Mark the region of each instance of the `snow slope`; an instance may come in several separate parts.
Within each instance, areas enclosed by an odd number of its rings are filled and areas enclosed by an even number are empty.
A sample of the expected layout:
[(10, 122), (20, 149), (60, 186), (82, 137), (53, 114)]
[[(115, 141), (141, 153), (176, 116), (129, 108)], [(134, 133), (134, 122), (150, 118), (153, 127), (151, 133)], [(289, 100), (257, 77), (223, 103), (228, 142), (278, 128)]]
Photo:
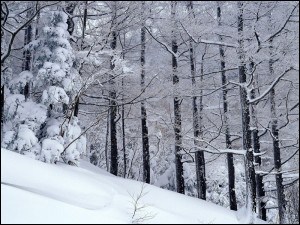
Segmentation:
[(137, 206), (142, 208), (133, 216), (133, 198), (130, 196), (136, 196), (141, 192), (143, 183), (114, 176), (84, 161), (81, 162), (79, 167), (70, 166), (63, 164), (54, 165), (44, 163), (1, 148), (1, 224), (6, 223), (101, 223), (133, 223), (131, 222), (153, 223), (231, 223), (229, 224), (239, 223), (235, 212), (201, 200), (158, 188), (154, 186), (146, 184), (144, 186), (144, 195), (138, 202)]

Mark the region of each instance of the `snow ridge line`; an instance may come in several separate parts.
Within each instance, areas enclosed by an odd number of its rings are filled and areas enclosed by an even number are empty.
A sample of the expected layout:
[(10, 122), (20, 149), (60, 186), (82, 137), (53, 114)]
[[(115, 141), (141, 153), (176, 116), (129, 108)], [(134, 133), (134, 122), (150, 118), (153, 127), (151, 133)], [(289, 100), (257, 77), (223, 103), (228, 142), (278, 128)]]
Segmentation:
[(107, 203), (103, 206), (97, 207), (94, 205), (88, 204), (74, 200), (68, 199), (66, 198), (62, 199), (62, 196), (47, 192), (37, 189), (29, 187), (21, 186), (22, 185), (13, 184), (1, 181), (1, 184), (15, 188), (35, 194), (61, 202), (77, 207), (83, 208), (89, 210), (99, 210), (104, 208), (110, 204), (112, 202)]

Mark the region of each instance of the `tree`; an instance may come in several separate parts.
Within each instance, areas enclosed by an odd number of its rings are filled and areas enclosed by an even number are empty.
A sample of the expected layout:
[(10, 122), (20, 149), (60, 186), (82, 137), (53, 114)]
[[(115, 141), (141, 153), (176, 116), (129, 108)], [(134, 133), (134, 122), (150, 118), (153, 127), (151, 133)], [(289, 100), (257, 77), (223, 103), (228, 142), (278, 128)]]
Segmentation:
[[(150, 183), (150, 163), (149, 142), (148, 134), (147, 119), (147, 114), (144, 100), (142, 100), (141, 103), (141, 114), (142, 134), (143, 155), (143, 178), (144, 182), (149, 183)], [(142, 93), (145, 88), (145, 50), (146, 46), (145, 45), (146, 39), (145, 18), (144, 14), (145, 8), (145, 1), (144, 1), (140, 4), (142, 4), (142, 15), (141, 36), (141, 55), (140, 59), (141, 63), (141, 87)]]
[[(111, 161), (110, 172), (115, 175), (119, 174), (118, 173), (118, 158), (117, 137), (116, 122), (117, 111), (116, 90), (115, 90), (114, 71), (115, 65), (114, 61), (114, 57), (113, 55), (111, 56), (110, 65), (111, 73), (109, 82), (110, 86), (109, 96), (110, 98), (110, 129), (111, 151)], [(117, 26), (116, 28), (117, 23), (116, 18), (117, 20), (117, 2), (113, 2), (112, 9), (112, 23), (111, 28), (112, 26), (111, 37), (111, 46), (112, 52), (116, 49), (117, 41)]]
[[(223, 116), (225, 131), (225, 135), (226, 149), (231, 149), (232, 144), (231, 144), (229, 127), (228, 124), (228, 110), (227, 93), (228, 91), (226, 86), (227, 82), (227, 78), (225, 73), (225, 57), (224, 48), (221, 44), (219, 47), (220, 61), (220, 67), (222, 84), (223, 112)], [(227, 153), (228, 175), (229, 192), (230, 208), (232, 210), (237, 210), (236, 196), (235, 191), (235, 171), (234, 167), (233, 154), (231, 153)], [(217, 2), (217, 11), (218, 25), (221, 26), (221, 7), (219, 2)], [(219, 38), (219, 41), (222, 42), (223, 40), (222, 36), (218, 34)]]
[(247, 97), (247, 92), (244, 86), (246, 82), (246, 70), (244, 46), (243, 29), (244, 19), (243, 15), (244, 7), (244, 3), (237, 1), (238, 15), (237, 21), (238, 27), (238, 41), (239, 45), (237, 50), (239, 59), (239, 81), (241, 85), (240, 88), (240, 99), (241, 105), (242, 123), (243, 145), (243, 149), (246, 150), (245, 162), (246, 170), (246, 175), (247, 191), (248, 193), (246, 202), (249, 210), (255, 213), (256, 201), (256, 186), (254, 164), (253, 165), (254, 160), (253, 151), (251, 147), (251, 139), (250, 122), (249, 105)]
[[(192, 40), (190, 36), (189, 42), (190, 64), (191, 76), (192, 80), (193, 94), (194, 96), (192, 97), (193, 103), (193, 118), (194, 140), (194, 145), (200, 147), (200, 143), (198, 139), (203, 135), (201, 130), (202, 122), (202, 118), (201, 116), (199, 117), (197, 102), (197, 99), (195, 91), (196, 87), (195, 71), (194, 52), (194, 48)], [(204, 152), (202, 151), (196, 151), (195, 154), (196, 171), (197, 183), (197, 188), (198, 198), (204, 199), (205, 201), (206, 197), (206, 191), (205, 168), (205, 163)], [(189, 1), (187, 5), (189, 13), (189, 20), (193, 19), (192, 18), (193, 10), (193, 2)], [(200, 96), (199, 100), (200, 105), (200, 109), (201, 111), (203, 107), (202, 100), (202, 96)]]
[(181, 104), (182, 100), (179, 95), (178, 90), (179, 80), (177, 66), (178, 68), (177, 56), (176, 56), (178, 48), (177, 42), (176, 37), (177, 39), (177, 27), (176, 10), (177, 2), (172, 0), (171, 5), (171, 13), (172, 29), (171, 34), (172, 32), (172, 50), (174, 54), (172, 54), (172, 64), (173, 78), (174, 104), (174, 121), (175, 143), (175, 153), (176, 175), (176, 184), (177, 192), (184, 194), (185, 190), (184, 189), (183, 168), (181, 151), (182, 150), (181, 117)]
[[(277, 196), (279, 215), (279, 222), (281, 225), (284, 221), (284, 212), (286, 207), (284, 191), (282, 174), (281, 172), (282, 168), (281, 161), (281, 155), (280, 151), (279, 142), (278, 121), (276, 112), (275, 93), (275, 89), (274, 87), (270, 89), (269, 97), (270, 101), (271, 126), (271, 134), (273, 143), (274, 165), (274, 166), (276, 173), (275, 177), (276, 177)], [(269, 71), (271, 76), (274, 76), (274, 70), (273, 65), (274, 61), (272, 57), (274, 53), (273, 50), (273, 39), (272, 37), (269, 41), (270, 58), (269, 63)]]
[[(255, 104), (251, 104), (250, 106), (251, 110), (250, 112), (251, 116), (252, 134), (252, 142), (253, 150), (256, 155), (254, 158), (254, 160), (259, 169), (262, 167), (262, 161), (260, 153), (261, 153), (260, 148), (260, 138), (258, 129), (258, 125), (257, 112)], [(266, 200), (264, 199), (265, 195), (263, 179), (262, 175), (258, 173), (255, 174), (256, 183), (257, 205), (258, 217), (266, 221), (267, 220), (266, 213)], [(253, 79), (251, 94), (251, 99), (254, 99), (256, 96), (257, 83), (256, 79)], [(250, 60), (250, 75), (251, 73), (254, 77), (254, 62)]]
[(74, 55), (73, 50), (68, 40), (69, 34), (67, 30), (67, 15), (60, 9), (48, 14), (48, 24), (43, 29), (35, 47), (38, 53), (35, 60), (34, 69), (37, 73), (34, 85), (35, 92), (42, 91), (41, 99), (41, 103), (48, 108), (48, 113), (46, 122), (42, 128), (39, 138), (42, 144), (41, 148), (41, 160), (52, 163), (54, 163), (62, 157), (65, 162), (71, 164), (77, 164), (81, 154), (85, 148), (85, 139), (83, 136), (78, 139), (82, 131), (78, 125), (78, 120), (76, 117), (72, 118), (72, 115), (67, 115), (67, 112), (62, 105), (68, 105), (73, 99), (76, 92), (78, 91), (80, 83), (78, 72), (73, 67)]

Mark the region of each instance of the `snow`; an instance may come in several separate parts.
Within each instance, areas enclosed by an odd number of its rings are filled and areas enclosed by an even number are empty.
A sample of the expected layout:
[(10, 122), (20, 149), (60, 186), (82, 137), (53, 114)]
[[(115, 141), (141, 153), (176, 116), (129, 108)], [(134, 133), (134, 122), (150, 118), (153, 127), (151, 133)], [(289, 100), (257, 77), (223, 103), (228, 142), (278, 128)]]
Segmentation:
[(63, 152), (64, 148), (62, 144), (58, 141), (53, 139), (44, 139), (42, 143), (42, 148), (41, 157), (45, 162), (52, 163), (58, 161), (60, 154)]
[(60, 132), (60, 128), (59, 125), (55, 125), (57, 124), (53, 125), (52, 125), (47, 128), (47, 134), (49, 137), (53, 137), (58, 136)]
[(15, 137), (16, 134), (15, 131), (11, 131), (11, 130), (6, 132), (2, 135), (4, 135), (2, 145), (3, 147), (7, 148), (7, 147), (10, 143)]
[(26, 83), (30, 81), (33, 77), (32, 73), (29, 71), (22, 71), (19, 75), (13, 78), (10, 82), (10, 84), (9, 84), (11, 89), (15, 91), (19, 91), (20, 89), (25, 87)]
[(40, 125), (46, 120), (47, 116), (47, 109), (44, 105), (38, 104), (34, 102), (30, 101), (28, 101), (20, 104), (20, 105), (17, 109), (16, 119), (19, 119), (17, 120), (22, 121), (28, 125), (31, 130), (36, 131), (40, 129)]
[(143, 183), (114, 176), (103, 170), (81, 159), (79, 167), (71, 166), (61, 163), (55, 164), (47, 164), (1, 148), (1, 223), (98, 223), (131, 223), (148, 214), (148, 218), (142, 223), (225, 223), (238, 224), (237, 213), (208, 202), (159, 188), (145, 183), (143, 196), (138, 203), (139, 206), (145, 206), (142, 212), (140, 211), (132, 218), (133, 213), (132, 196), (136, 196), (141, 190)]
[(68, 104), (69, 102), (69, 98), (67, 94), (66, 93), (63, 88), (56, 86), (51, 86), (47, 89), (49, 90), (44, 90), (43, 93), (42, 98), (42, 102), (45, 104), (51, 104), (64, 103)]
[(266, 154), (266, 151), (258, 153), (253, 152), (253, 156), (260, 156)]
[(5, 106), (4, 106), (6, 113), (8, 116), (8, 118), (13, 118), (17, 109), (18, 105), (25, 101), (25, 99), (24, 95), (20, 94), (14, 94), (9, 96), (8, 96), (5, 101)]
[(65, 90), (67, 91), (71, 91), (74, 86), (74, 85), (71, 79), (67, 78), (64, 78), (62, 82), (62, 84)]
[(28, 127), (26, 124), (20, 124), (19, 127), (18, 134), (17, 145), (18, 151), (21, 151), (25, 149), (28, 150), (38, 143), (38, 140), (35, 135)]

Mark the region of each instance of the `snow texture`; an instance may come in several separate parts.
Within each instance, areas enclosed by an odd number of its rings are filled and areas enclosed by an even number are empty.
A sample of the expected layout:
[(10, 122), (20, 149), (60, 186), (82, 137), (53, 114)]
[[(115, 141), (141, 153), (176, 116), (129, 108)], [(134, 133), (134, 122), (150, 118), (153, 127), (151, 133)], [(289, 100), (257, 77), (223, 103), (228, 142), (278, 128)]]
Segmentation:
[[(97, 224), (116, 223), (131, 223), (148, 214), (148, 217), (141, 223), (222, 223), (235, 224), (239, 223), (236, 216), (236, 212), (232, 211), (202, 200), (162, 189), (148, 184), (144, 184), (144, 196), (138, 201), (139, 206), (146, 206), (143, 210), (139, 212), (132, 218), (133, 213), (132, 196), (135, 196), (141, 191), (142, 183), (137, 181), (129, 180), (114, 176), (96, 167), (85, 161), (81, 161), (80, 167), (74, 167), (63, 164), (52, 165), (41, 162), (4, 149), (1, 149), (1, 223), (93, 223)], [(42, 144), (48, 147), (58, 145), (47, 140)]]

